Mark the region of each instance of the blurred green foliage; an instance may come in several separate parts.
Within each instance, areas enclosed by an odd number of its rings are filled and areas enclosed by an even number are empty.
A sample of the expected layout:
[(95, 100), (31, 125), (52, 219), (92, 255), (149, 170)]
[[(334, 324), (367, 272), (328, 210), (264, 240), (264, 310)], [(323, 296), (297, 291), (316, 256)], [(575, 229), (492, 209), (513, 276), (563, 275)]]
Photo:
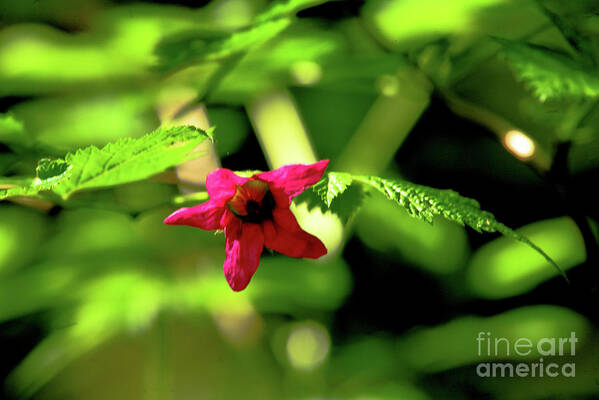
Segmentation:
[[(545, 257), (509, 238), (475, 238), (461, 225), (505, 233), (505, 228), (473, 200), (398, 179), (365, 178), (370, 175), (404, 177), (448, 189), (465, 179), (459, 193), (481, 198), (481, 205), (528, 237), (573, 276), (573, 286), (584, 280), (597, 242), (596, 197), (568, 186), (575, 181), (594, 187), (599, 160), (597, 68), (599, 64), (599, 7), (596, 1), (561, 2), (556, 0), (369, 0), (365, 2), (313, 0), (213, 0), (204, 5), (96, 0), (0, 0), (0, 214), (0, 325), (7, 398), (160, 399), (208, 398), (229, 399), (445, 399), (484, 398), (509, 399), (588, 398), (597, 394), (597, 322), (592, 295), (578, 304)], [(353, 173), (326, 180), (299, 200), (315, 205), (313, 194), (320, 194), (341, 222), (324, 207), (299, 223), (315, 222), (333, 244), (327, 257), (313, 262), (266, 253), (248, 290), (234, 294), (223, 279), (224, 235), (162, 224), (163, 218), (179, 206), (203, 202), (203, 173), (220, 165), (237, 169), (263, 168), (272, 157), (262, 125), (250, 110), (262, 106), (277, 126), (279, 160), (292, 157), (299, 144), (286, 136), (292, 115), (315, 158), (331, 158), (333, 169)], [(487, 379), (475, 376), (477, 362), (517, 360), (509, 354), (479, 357), (476, 338), (480, 331), (514, 340), (564, 337), (575, 331), (579, 340), (576, 356), (546, 360), (577, 363), (576, 377)], [(445, 125), (448, 118), (434, 114), (438, 103), (478, 126), (459, 125), (487, 142), (465, 149), (475, 141)], [(528, 135), (535, 145), (531, 159), (512, 158), (519, 153), (503, 139), (512, 128)], [(526, 197), (539, 188), (539, 179), (557, 189), (534, 198), (551, 204), (563, 192), (566, 206), (538, 212)], [(193, 159), (199, 184), (191, 191), (171, 168)], [(447, 136), (418, 147), (412, 142), (427, 133), (413, 124), (438, 119), (435, 130)], [(288, 96), (284, 115), (260, 101), (273, 93)], [(39, 329), (40, 336), (31, 340), (18, 329)], [(564, 162), (555, 156), (564, 145), (570, 149)], [(560, 181), (558, 160), (572, 181)], [(208, 125), (215, 127), (213, 141), (205, 141)], [(412, 157), (423, 162), (412, 167), (405, 160)], [(173, 127), (192, 123), (203, 129)], [(377, 286), (365, 286), (370, 274)], [(423, 152), (407, 156), (405, 148)], [(188, 115), (205, 117), (206, 125)], [(538, 351), (524, 361), (538, 360)], [(437, 179), (438, 170), (451, 171)], [(200, 144), (202, 153), (189, 153)]]

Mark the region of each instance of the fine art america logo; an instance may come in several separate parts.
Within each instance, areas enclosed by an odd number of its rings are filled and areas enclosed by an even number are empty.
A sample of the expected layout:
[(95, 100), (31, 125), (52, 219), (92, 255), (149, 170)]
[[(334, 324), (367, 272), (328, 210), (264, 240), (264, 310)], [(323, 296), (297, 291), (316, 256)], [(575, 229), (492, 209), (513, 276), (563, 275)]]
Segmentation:
[(575, 356), (575, 348), (578, 341), (575, 332), (571, 332), (570, 337), (550, 338), (542, 338), (536, 341), (523, 337), (511, 340), (504, 337), (493, 337), (490, 332), (479, 332), (476, 339), (478, 346), (478, 356), (484, 358), (525, 357), (530, 356), (534, 349), (540, 355), (540, 359), (530, 362), (483, 362), (478, 364), (476, 368), (477, 375), (481, 377), (575, 377), (575, 363), (544, 362), (543, 357), (568, 356)]

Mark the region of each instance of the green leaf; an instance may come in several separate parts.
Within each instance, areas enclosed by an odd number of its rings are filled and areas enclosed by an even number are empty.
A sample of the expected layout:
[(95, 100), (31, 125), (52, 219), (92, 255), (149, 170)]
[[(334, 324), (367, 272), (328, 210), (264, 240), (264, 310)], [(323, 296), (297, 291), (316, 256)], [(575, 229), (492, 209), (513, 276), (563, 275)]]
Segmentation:
[(538, 46), (502, 39), (497, 40), (504, 46), (503, 53), (519, 78), (527, 84), (541, 101), (556, 98), (581, 98), (588, 97), (593, 98), (599, 96), (599, 76), (596, 71), (577, 61), (563, 54)]
[(208, 43), (205, 51), (198, 52), (195, 56), (205, 60), (218, 60), (232, 55), (236, 53), (248, 50), (254, 46), (262, 44), (274, 37), (290, 25), (291, 20), (287, 18), (283, 18), (265, 22), (243, 31), (237, 32), (224, 39)]
[(269, 8), (262, 13), (256, 16), (255, 21), (258, 22), (262, 22), (276, 18), (293, 15), (302, 10), (310, 8), (327, 2), (331, 0), (280, 0), (272, 3)]
[(167, 70), (178, 67), (191, 62), (200, 62), (220, 60), (227, 58), (239, 53), (245, 52), (268, 41), (288, 27), (291, 21), (289, 18), (280, 18), (260, 23), (247, 29), (233, 33), (223, 38), (206, 38), (206, 32), (188, 32), (165, 38), (156, 47), (155, 52), (159, 59), (158, 68), (162, 70)]
[(352, 178), (351, 174), (340, 172), (329, 172), (316, 184), (309, 190), (305, 191), (293, 200), (297, 203), (306, 203), (309, 210), (319, 207), (324, 214), (329, 211), (337, 215), (343, 222), (347, 222), (357, 211), (363, 203), (366, 194), (360, 185), (352, 185)]
[(45, 158), (39, 162), (37, 169), (37, 177), (15, 187), (0, 191), (0, 199), (12, 196), (30, 196), (46, 190), (51, 190), (65, 199), (78, 190), (112, 186), (142, 180), (188, 160), (199, 157), (202, 153), (191, 151), (212, 134), (190, 126), (179, 126), (170, 128), (161, 128), (138, 139), (128, 138), (111, 143), (100, 149), (93, 145), (79, 150), (74, 153), (68, 153), (64, 159), (50, 160)]
[(479, 232), (484, 231), (495, 231), (491, 228), (492, 214), (480, 211), (480, 204), (475, 200), (461, 196), (452, 190), (441, 190), (415, 184), (401, 180), (390, 180), (373, 176), (353, 177), (356, 181), (369, 186), (381, 192), (387, 199), (392, 200), (406, 209), (410, 216), (432, 223), (434, 215), (438, 215), (463, 225), (467, 225)]
[(335, 172), (331, 172), (326, 175), (325, 179), (322, 180), (316, 185), (313, 188), (319, 195), (328, 207), (330, 207), (333, 200), (347, 189), (352, 184), (352, 174)]
[(128, 138), (111, 143), (100, 149), (94, 146), (90, 146), (69, 154), (65, 157), (65, 161), (72, 165), (72, 175), (69, 180), (54, 188), (55, 192), (65, 198), (77, 190), (110, 186), (142, 180), (188, 160), (203, 155), (199, 153), (190, 153), (193, 149), (211, 135), (192, 126), (180, 126), (170, 128), (161, 128), (138, 139)]
[(56, 177), (60, 176), (72, 167), (66, 161), (58, 159), (59, 160), (43, 159), (40, 160), (36, 169), (36, 174), (39, 179), (43, 180), (56, 179)]
[(21, 178), (23, 177), (0, 178), (0, 187), (6, 187), (0, 190), (0, 200), (10, 197), (21, 196), (34, 196), (43, 191), (53, 190), (59, 184), (68, 180), (71, 175), (71, 166), (63, 160), (59, 160), (41, 159), (36, 169), (37, 174), (35, 178)]
[[(463, 226), (467, 225), (480, 233), (484, 232), (498, 232), (528, 245), (539, 253), (558, 270), (561, 275), (568, 281), (566, 275), (560, 268), (546, 253), (527, 238), (521, 235), (495, 219), (494, 215), (489, 212), (481, 210), (480, 205), (476, 200), (462, 196), (451, 190), (442, 190), (416, 184), (403, 180), (392, 180), (374, 176), (360, 176), (337, 172), (329, 172), (323, 179), (313, 186), (313, 192), (319, 195), (321, 202), (321, 207), (329, 207), (336, 202), (340, 202), (356, 183), (375, 190), (381, 193), (388, 199), (405, 208), (410, 216), (432, 223), (434, 216), (440, 216)], [(310, 203), (306, 197), (302, 201), (308, 201), (309, 207), (314, 206), (314, 202)]]
[(557, 264), (541, 249), (529, 240), (495, 219), (494, 215), (489, 212), (481, 210), (480, 205), (476, 200), (462, 196), (451, 190), (442, 190), (416, 184), (406, 181), (394, 181), (372, 176), (370, 177), (354, 177), (354, 180), (372, 187), (382, 193), (390, 200), (394, 201), (405, 208), (412, 217), (423, 219), (430, 223), (436, 214), (447, 219), (472, 228), (479, 232), (497, 232), (522, 242), (528, 245), (538, 252), (557, 269), (560, 274), (568, 281), (567, 277)]

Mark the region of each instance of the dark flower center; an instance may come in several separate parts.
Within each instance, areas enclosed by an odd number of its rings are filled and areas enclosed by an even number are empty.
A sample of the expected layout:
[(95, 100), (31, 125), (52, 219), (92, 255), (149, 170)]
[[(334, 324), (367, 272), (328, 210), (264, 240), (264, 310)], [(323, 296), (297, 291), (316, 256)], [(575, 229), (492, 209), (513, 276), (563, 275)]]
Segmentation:
[(262, 208), (260, 203), (252, 200), (251, 200), (246, 203), (246, 210), (248, 214), (256, 214), (261, 212), (261, 208)]
[(272, 219), (272, 212), (275, 207), (275, 200), (266, 183), (261, 181), (249, 181), (243, 185), (239, 185), (235, 194), (227, 204), (228, 208), (233, 212), (235, 216), (242, 220), (243, 222), (259, 224), (266, 220)]
[(264, 196), (261, 201), (250, 200), (246, 203), (246, 207), (247, 215), (243, 216), (238, 216), (242, 221), (252, 223), (260, 223), (264, 221), (272, 218), (272, 212), (275, 206), (275, 202), (273, 196), (269, 190)]

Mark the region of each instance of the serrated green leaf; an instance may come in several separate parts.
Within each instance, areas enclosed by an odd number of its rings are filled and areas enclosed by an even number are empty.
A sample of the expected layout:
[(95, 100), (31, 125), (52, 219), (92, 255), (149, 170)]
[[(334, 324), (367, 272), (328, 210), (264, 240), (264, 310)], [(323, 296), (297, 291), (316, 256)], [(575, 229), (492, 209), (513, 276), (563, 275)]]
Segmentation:
[(41, 159), (36, 169), (37, 176), (34, 178), (13, 177), (9, 178), (0, 178), (0, 187), (4, 186), (6, 188), (0, 190), (0, 200), (10, 197), (21, 196), (34, 196), (41, 192), (52, 190), (59, 184), (68, 180), (71, 174), (71, 166), (63, 160), (59, 160)]
[(313, 191), (314, 189), (329, 208), (333, 200), (347, 189), (352, 184), (352, 177), (349, 173), (330, 172), (318, 184), (314, 186)]
[(36, 168), (36, 174), (39, 179), (43, 180), (52, 179), (65, 173), (71, 167), (66, 161), (58, 159), (59, 160), (43, 159), (39, 161), (39, 162)]
[(30, 196), (46, 190), (51, 190), (65, 199), (75, 192), (80, 190), (111, 186), (142, 180), (188, 160), (203, 155), (192, 150), (212, 134), (190, 126), (179, 126), (170, 128), (160, 128), (153, 132), (137, 139), (130, 138), (122, 139), (101, 148), (90, 146), (66, 155), (64, 159), (51, 160), (42, 158), (37, 167), (37, 178), (29, 180), (23, 184), (0, 191), (0, 199), (13, 196)]
[[(363, 199), (363, 195), (359, 196), (360, 201), (343, 204), (344, 199), (354, 189), (363, 186), (371, 188), (381, 193), (388, 199), (393, 201), (404, 208), (410, 216), (432, 223), (434, 217), (439, 216), (464, 226), (468, 226), (479, 232), (497, 232), (526, 244), (535, 250), (557, 269), (562, 276), (568, 281), (567, 277), (557, 264), (541, 249), (525, 237), (496, 220), (492, 213), (481, 210), (480, 205), (476, 200), (462, 196), (451, 190), (442, 190), (416, 184), (403, 180), (392, 180), (374, 176), (359, 176), (341, 172), (329, 172), (322, 180), (312, 187), (313, 191), (307, 191), (297, 197), (297, 202), (306, 202), (309, 208), (320, 206), (323, 212), (330, 208), (332, 212), (335, 204), (353, 207), (350, 211), (355, 212)], [(346, 215), (349, 210), (343, 210)]]
[(66, 155), (65, 161), (72, 166), (72, 175), (70, 179), (62, 183), (52, 190), (64, 198), (78, 190), (110, 186), (142, 180), (188, 160), (202, 155), (190, 152), (210, 135), (205, 132), (192, 126), (179, 126), (170, 128), (161, 128), (138, 139), (128, 138), (111, 143), (100, 149), (94, 146), (87, 147)]
[(480, 232), (489, 226), (487, 215), (479, 216), (480, 206), (476, 200), (464, 197), (451, 190), (441, 190), (419, 185), (406, 181), (395, 181), (373, 176), (366, 177), (354, 177), (355, 180), (374, 188), (390, 199), (404, 207), (411, 216), (431, 223), (435, 215), (439, 215), (463, 225), (467, 225)]
[(432, 223), (433, 216), (438, 215), (462, 225), (466, 225), (474, 229), (478, 232), (497, 232), (527, 244), (539, 253), (558, 270), (561, 275), (567, 280), (567, 276), (553, 260), (541, 249), (528, 239), (495, 219), (494, 215), (489, 212), (481, 210), (480, 205), (476, 200), (464, 197), (451, 190), (442, 190), (416, 184), (402, 180), (390, 180), (373, 176), (354, 176), (353, 180), (374, 188), (393, 201), (405, 208), (412, 217), (422, 219)]
[(317, 184), (313, 185), (311, 189), (305, 191), (293, 200), (298, 204), (305, 203), (308, 209), (320, 208), (323, 213), (329, 211), (337, 215), (343, 222), (347, 222), (357, 211), (361, 206), (366, 194), (360, 185), (351, 185), (352, 181), (351, 174), (339, 172), (328, 172)]
[(363, 190), (362, 186), (358, 185), (350, 185), (343, 193), (343, 194), (334, 198), (329, 209), (333, 213), (338, 215), (342, 222), (346, 222), (355, 215), (362, 205), (368, 193)]
[(503, 53), (520, 80), (524, 81), (541, 101), (554, 98), (582, 98), (586, 97), (593, 98), (599, 96), (599, 74), (587, 66), (567, 56), (548, 49), (523, 43), (502, 39), (498, 41), (504, 46)]
[(262, 44), (274, 37), (290, 25), (291, 20), (286, 17), (273, 20), (269, 20), (222, 38), (211, 39), (206, 37), (206, 32), (189, 32), (165, 38), (156, 47), (155, 52), (159, 59), (158, 68), (164, 70), (178, 67), (191, 62), (199, 62), (212, 61), (224, 59), (238, 53), (247, 51), (254, 47)]

